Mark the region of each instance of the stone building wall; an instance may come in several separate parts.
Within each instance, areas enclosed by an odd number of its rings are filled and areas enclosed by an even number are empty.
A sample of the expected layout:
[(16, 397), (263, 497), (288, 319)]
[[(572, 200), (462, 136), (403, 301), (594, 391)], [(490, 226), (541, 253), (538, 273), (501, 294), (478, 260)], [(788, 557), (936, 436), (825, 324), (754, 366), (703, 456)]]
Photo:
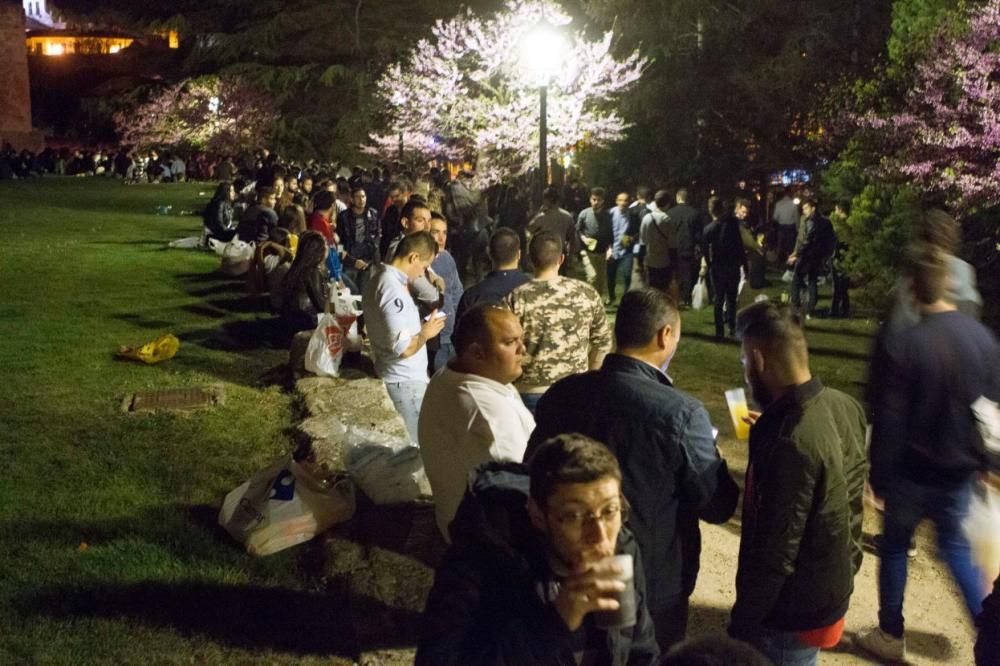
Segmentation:
[(42, 149), (42, 136), (32, 130), (30, 95), (25, 34), (25, 19), (22, 6), (0, 2), (0, 63), (4, 63), (0, 68), (0, 142), (9, 142), (17, 148)]

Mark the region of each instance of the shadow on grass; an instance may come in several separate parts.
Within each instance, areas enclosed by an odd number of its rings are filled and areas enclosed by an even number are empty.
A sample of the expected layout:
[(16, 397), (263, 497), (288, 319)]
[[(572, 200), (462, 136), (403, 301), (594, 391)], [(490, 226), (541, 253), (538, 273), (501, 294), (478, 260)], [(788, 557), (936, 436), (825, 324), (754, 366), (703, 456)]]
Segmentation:
[(863, 352), (854, 352), (845, 350), (820, 347), (809, 345), (809, 354), (812, 356), (820, 356), (845, 359), (857, 360), (866, 362), (870, 360), (870, 354)]
[(186, 292), (192, 296), (203, 297), (208, 297), (218, 295), (224, 295), (236, 293), (246, 293), (246, 287), (245, 282), (225, 281), (208, 287), (196, 289), (190, 289)]
[(684, 330), (683, 335), (686, 338), (693, 338), (701, 341), (713, 343), (724, 346), (740, 346), (740, 341), (730, 337), (718, 338), (711, 334)]
[(176, 321), (152, 318), (138, 314), (129, 312), (130, 313), (118, 313), (110, 315), (114, 318), (132, 325), (138, 328), (158, 330), (168, 329), (176, 325)]
[(144, 581), (130, 584), (98, 584), (79, 587), (53, 588), (20, 597), (17, 603), (21, 613), (59, 618), (89, 617), (130, 620), (153, 628), (168, 628), (189, 636), (202, 636), (234, 647), (248, 649), (268, 649), (304, 655), (321, 655), (334, 654), (351, 657), (357, 654), (353, 630), (338, 600), (325, 594), (251, 585), (226, 585), (217, 583)]

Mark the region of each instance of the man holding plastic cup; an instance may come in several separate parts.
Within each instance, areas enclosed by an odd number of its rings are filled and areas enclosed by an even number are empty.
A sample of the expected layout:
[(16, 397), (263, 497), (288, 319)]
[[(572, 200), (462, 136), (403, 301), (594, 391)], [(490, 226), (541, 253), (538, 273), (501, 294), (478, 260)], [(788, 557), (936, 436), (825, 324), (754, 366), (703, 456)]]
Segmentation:
[(453, 543), (438, 568), (423, 616), (423, 628), (415, 663), (419, 666), (474, 666), (478, 664), (610, 664), (615, 666), (657, 664), (659, 653), (645, 599), (645, 582), (635, 539), (622, 524), (626, 505), (621, 493), (621, 471), (617, 461), (604, 445), (581, 435), (562, 435), (540, 444), (527, 467), (516, 463), (488, 463), (475, 474), (450, 528)]
[(742, 341), (742, 358), (746, 379), (761, 413), (750, 413), (749, 458), (744, 495), (735, 602), (728, 633), (753, 644), (776, 664), (815, 664), (820, 649), (835, 646), (840, 640), (856, 573), (860, 567), (864, 484), (867, 471), (864, 412), (855, 399), (825, 386), (811, 374), (801, 320), (788, 306), (763, 301), (743, 309), (737, 317), (737, 332)]

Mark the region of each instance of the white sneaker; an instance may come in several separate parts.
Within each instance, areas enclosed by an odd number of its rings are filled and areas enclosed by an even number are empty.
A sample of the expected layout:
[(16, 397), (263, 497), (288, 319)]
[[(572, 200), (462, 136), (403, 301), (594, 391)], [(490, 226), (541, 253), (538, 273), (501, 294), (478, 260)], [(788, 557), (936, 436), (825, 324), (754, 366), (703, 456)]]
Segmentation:
[(904, 662), (906, 657), (905, 638), (897, 638), (885, 632), (879, 627), (857, 633), (854, 638), (854, 643), (861, 648), (881, 658), (897, 662)]

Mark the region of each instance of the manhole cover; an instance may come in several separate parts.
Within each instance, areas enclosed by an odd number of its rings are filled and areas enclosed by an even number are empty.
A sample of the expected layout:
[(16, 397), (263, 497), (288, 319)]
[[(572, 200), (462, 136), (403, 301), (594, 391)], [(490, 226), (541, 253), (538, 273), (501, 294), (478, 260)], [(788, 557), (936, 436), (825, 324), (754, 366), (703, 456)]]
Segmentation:
[(199, 409), (214, 406), (223, 403), (224, 393), (221, 387), (200, 387), (194, 388), (142, 391), (137, 392), (127, 397), (122, 405), (125, 412), (134, 412), (173, 411)]

